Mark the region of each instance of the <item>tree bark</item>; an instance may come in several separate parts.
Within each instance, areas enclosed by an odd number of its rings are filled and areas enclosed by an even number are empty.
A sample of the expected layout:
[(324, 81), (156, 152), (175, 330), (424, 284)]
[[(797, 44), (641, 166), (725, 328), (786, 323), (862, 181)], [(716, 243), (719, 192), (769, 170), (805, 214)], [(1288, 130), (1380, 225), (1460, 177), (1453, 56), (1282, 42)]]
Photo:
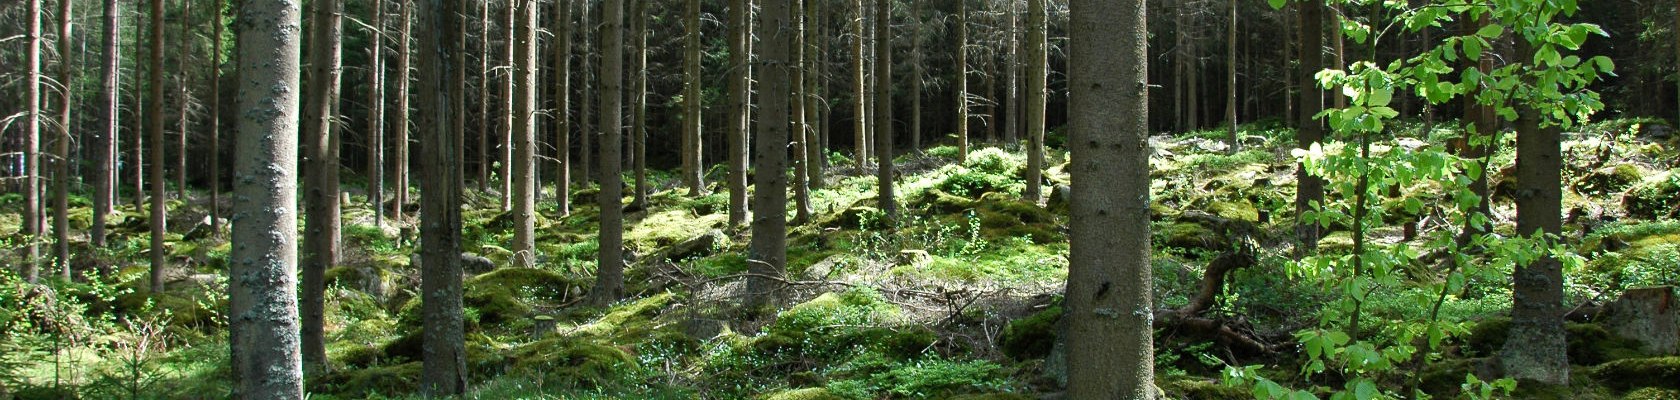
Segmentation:
[(956, 132), (959, 164), (966, 162), (966, 157), (969, 152), (969, 142), (968, 138), (969, 126), (968, 88), (967, 84), (968, 70), (967, 45), (968, 47), (967, 8), (968, 0), (957, 0), (958, 8), (956, 20), (957, 40), (956, 56), (957, 72), (955, 77), (957, 113), (956, 118)]
[[(1323, 15), (1324, 3), (1319, 0), (1298, 2), (1301, 20), (1301, 66), (1299, 82), (1301, 96), (1296, 139), (1298, 148), (1306, 149), (1323, 139), (1323, 126), (1315, 117), (1323, 108), (1323, 90), (1317, 85), (1315, 76), (1323, 67), (1322, 41), (1324, 32)], [(1322, 179), (1305, 171), (1304, 165), (1297, 164), (1297, 188), (1295, 200), (1296, 221), (1296, 235), (1299, 242), (1295, 256), (1300, 258), (1316, 250), (1320, 235), (1318, 221), (1302, 218), (1307, 213), (1315, 210), (1313, 204), (1323, 201), (1324, 189)]]
[(465, 16), (460, 13), (462, 2), (445, 0), (421, 0), (419, 46), (422, 50), (419, 86), (419, 128), (421, 151), (428, 160), (421, 169), (422, 215), (421, 227), (423, 352), (421, 393), (427, 397), (458, 397), (466, 391), (466, 353), (465, 349), (460, 254), (462, 221), (460, 206), (462, 192), (460, 171), (456, 164), (453, 133), (451, 120), (462, 116), (454, 114), (449, 80), (464, 81), (466, 76), (456, 48), (463, 45), (461, 38)]
[(750, 314), (760, 315), (778, 288), (776, 278), (784, 275), (786, 254), (787, 151), (790, 127), (791, 55), (792, 30), (782, 28), (791, 26), (790, 1), (766, 1), (759, 15), (756, 36), (762, 38), (762, 70), (761, 118), (757, 127), (754, 160), (755, 177), (754, 210), (748, 270), (756, 276), (748, 277), (746, 306)]
[[(179, 137), (175, 167), (177, 197), (184, 202), (189, 201), (186, 180), (186, 156), (188, 148), (189, 130), (188, 108), (190, 104), (190, 94), (187, 83), (188, 77), (184, 69), (176, 71), (177, 85), (177, 104)], [(177, 39), (176, 59), (177, 65), (190, 65), (191, 46), (188, 40), (189, 30), (190, 8), (191, 2), (182, 2), (179, 10), (178, 17), (180, 24)]]
[(237, 22), (239, 87), (238, 106), (240, 140), (235, 157), (233, 212), (235, 223), (232, 227), (228, 285), (232, 372), (237, 383), (234, 397), (258, 399), (304, 399), (297, 302), (297, 233), (296, 168), (298, 141), (301, 38), (300, 2), (284, 0), (241, 0)]
[(516, 92), (516, 86), (522, 85), (521, 70), (518, 66), (518, 49), (515, 26), (521, 23), (516, 21), (517, 7), (522, 0), (515, 0), (507, 4), (505, 28), (505, 46), (504, 50), (506, 78), (502, 82), (502, 127), (497, 145), (499, 149), (497, 156), (499, 163), (498, 178), (500, 179), (501, 209), (504, 213), (513, 210), (513, 198), (516, 194), (514, 184), (513, 160), (515, 151), (515, 137), (524, 127), (520, 122), (515, 97), (520, 96)]
[(572, 9), (572, 1), (562, 1), (555, 4), (554, 30), (557, 36), (554, 57), (558, 66), (554, 77), (556, 105), (555, 117), (557, 121), (555, 134), (556, 154), (558, 169), (556, 176), (556, 199), (560, 215), (570, 215), (571, 198), (570, 186), (571, 180), (571, 140), (570, 87), (572, 42), (573, 38)]
[(489, 61), (492, 55), (490, 33), (491, 19), (489, 10), (491, 1), (483, 1), (481, 5), (480, 26), (480, 42), (479, 107), (478, 120), (477, 149), (478, 175), (477, 184), (479, 192), (487, 192), (490, 184), (489, 142), (488, 138), (491, 126), (490, 103), (491, 69)]
[[(1511, 325), (1507, 342), (1498, 356), (1507, 376), (1544, 382), (1555, 385), (1567, 385), (1570, 379), (1563, 322), (1563, 280), (1560, 260), (1546, 255), (1526, 265), (1518, 265), (1513, 274)], [(1526, 237), (1543, 233), (1549, 242), (1561, 235), (1561, 165), (1562, 159), (1559, 130), (1554, 126), (1543, 126), (1540, 112), (1524, 101), (1516, 105), (1518, 116), (1516, 178), (1517, 234)], [(1520, 37), (1515, 40), (1516, 60), (1534, 60), (1535, 49), (1527, 40)]]
[(385, 112), (384, 73), (382, 59), (383, 52), (384, 26), (383, 0), (374, 0), (372, 6), (369, 55), (370, 59), (367, 73), (369, 88), (369, 128), (367, 172), (369, 181), (368, 195), (374, 214), (374, 224), (376, 228), (382, 226), (385, 214), (383, 205), (385, 188), (384, 167), (384, 118)]
[(853, 45), (851, 51), (853, 59), (854, 118), (854, 155), (857, 170), (861, 173), (866, 169), (868, 154), (868, 126), (870, 110), (867, 103), (868, 99), (865, 77), (865, 65), (866, 61), (864, 53), (865, 39), (864, 19), (866, 12), (864, 5), (864, 0), (855, 0), (853, 4), (856, 12), (855, 17), (851, 22)]
[(1229, 23), (1227, 31), (1227, 74), (1226, 119), (1228, 134), (1228, 146), (1227, 153), (1234, 154), (1240, 150), (1241, 144), (1237, 127), (1237, 24), (1237, 0), (1229, 0)]
[[(63, 280), (70, 281), (72, 277), (70, 266), (68, 207), (69, 186), (71, 182), (70, 172), (71, 110), (71, 90), (61, 90), (58, 135), (55, 148), (54, 192), (53, 219), (55, 242), (55, 265)], [(74, 78), (69, 57), (72, 53), (71, 36), (71, 22), (72, 2), (68, 0), (59, 0), (59, 29), (58, 34), (60, 82), (72, 82)]]
[(624, 277), (622, 201), (621, 151), (622, 124), (621, 115), (623, 72), (623, 0), (606, 0), (603, 9), (602, 39), (603, 61), (601, 71), (602, 85), (600, 109), (600, 191), (597, 199), (600, 209), (600, 229), (597, 280), (591, 297), (596, 305), (605, 306), (624, 297)]
[(880, 0), (876, 3), (875, 36), (875, 122), (876, 126), (874, 139), (877, 167), (878, 191), (877, 195), (878, 207), (885, 215), (888, 221), (897, 221), (899, 215), (894, 186), (893, 146), (896, 138), (893, 133), (892, 64), (892, 35), (890, 28), (891, 2), (884, 0)]
[(827, 65), (821, 61), (827, 54), (818, 43), (823, 32), (823, 20), (819, 15), (820, 0), (805, 0), (804, 5), (804, 17), (807, 21), (807, 30), (803, 46), (806, 46), (805, 67), (807, 71), (805, 75), (804, 89), (806, 128), (803, 132), (807, 183), (808, 189), (813, 190), (824, 188), (823, 161), (824, 147), (822, 133), (827, 127), (820, 105), (825, 102), (819, 82), (823, 79), (822, 66)]
[[(29, 0), (28, 50), (27, 55), (28, 73), (26, 77), (26, 131), (24, 135), (24, 180), (24, 214), (23, 221), (27, 255), (23, 275), (28, 282), (37, 283), (39, 276), (40, 253), (39, 244), (43, 233), (41, 217), (39, 146), (41, 118), (41, 70), (40, 51), (42, 31), (41, 24), (42, 7), (39, 0)], [(154, 241), (154, 253), (161, 247), (159, 235)]]
[(511, 249), (514, 253), (513, 266), (535, 266), (535, 195), (539, 188), (536, 183), (536, 151), (537, 73), (538, 65), (536, 59), (538, 3), (534, 0), (520, 0), (509, 10), (516, 20), (517, 32), (509, 39), (514, 51), (512, 57), (516, 67), (510, 70), (514, 85), (511, 132), (512, 136), (512, 174), (509, 180), (512, 184), (511, 200), (514, 214), (514, 241)]
[(411, 74), (411, 50), (414, 0), (401, 0), (401, 7), (396, 70), (397, 108), (395, 141), (394, 178), (392, 183), (394, 194), (395, 206), (391, 212), (392, 218), (400, 222), (403, 218), (404, 208), (408, 201), (409, 185), (409, 152), (410, 104), (409, 99)]
[(312, 379), (327, 372), (324, 330), (325, 288), (324, 273), (338, 262), (340, 220), (337, 155), (333, 113), (340, 88), (343, 2), (336, 0), (316, 0), (313, 4), (310, 72), (306, 95), (303, 123), (304, 212), (307, 219), (303, 250), (301, 308), (303, 315), (303, 353), (306, 370)]
[(163, 83), (163, 23), (164, 15), (163, 0), (151, 0), (150, 53), (150, 99), (148, 111), (149, 121), (148, 127), (151, 145), (149, 157), (152, 161), (148, 174), (151, 188), (150, 221), (150, 252), (152, 264), (150, 274), (150, 290), (155, 295), (163, 290), (167, 257), (164, 238), (167, 225), (166, 195), (164, 151), (164, 127), (163, 106), (164, 102)]
[(923, 88), (922, 77), (922, 56), (921, 51), (922, 1), (911, 0), (911, 20), (912, 32), (909, 38), (911, 45), (910, 57), (911, 61), (911, 113), (910, 136), (912, 151), (919, 153), (922, 149), (921, 138), (922, 112), (922, 92)]
[(1046, 103), (1048, 98), (1046, 76), (1048, 72), (1046, 7), (1045, 0), (1027, 0), (1027, 64), (1028, 69), (1025, 102), (1026, 125), (1028, 140), (1028, 166), (1025, 172), (1026, 184), (1025, 199), (1036, 204), (1042, 197), (1043, 170), (1045, 166), (1044, 144)]
[(118, 46), (120, 38), (120, 10), (117, 0), (104, 0), (101, 87), (101, 104), (100, 129), (95, 131), (94, 144), (95, 155), (94, 200), (90, 241), (95, 248), (104, 248), (106, 244), (106, 220), (113, 210), (116, 199), (114, 195), (117, 147), (117, 135), (119, 131), (120, 57)]
[(212, 62), (210, 74), (210, 94), (211, 100), (209, 128), (210, 134), (210, 167), (208, 172), (211, 192), (210, 215), (212, 235), (220, 236), (220, 183), (221, 155), (220, 133), (221, 93), (220, 89), (222, 45), (224, 24), (224, 0), (215, 0), (213, 12), (211, 14), (213, 30), (212, 43)]
[(1020, 88), (1020, 74), (1021, 57), (1019, 50), (1021, 39), (1019, 30), (1018, 0), (1008, 0), (1008, 25), (1005, 68), (1007, 69), (1007, 82), (1005, 86), (1005, 91), (1007, 120), (1002, 122), (1007, 123), (1003, 139), (1005, 146), (1012, 147), (1018, 143), (1021, 131), (1024, 126), (1024, 114), (1021, 109)]
[(683, 137), (681, 145), (683, 181), (689, 187), (689, 196), (699, 196), (704, 194), (702, 147), (702, 84), (700, 55), (701, 51), (700, 31), (701, 17), (701, 5), (699, 0), (686, 0), (686, 12), (683, 20), (686, 30), (684, 60), (684, 96)]
[(748, 63), (750, 58), (748, 22), (751, 4), (749, 0), (731, 0), (729, 11), (729, 69), (731, 77), (728, 89), (731, 103), (727, 124), (728, 188), (729, 192), (728, 215), (729, 227), (733, 229), (747, 221), (747, 137), (750, 88)]
[(592, 33), (596, 30), (592, 22), (590, 8), (592, 0), (581, 1), (582, 10), (580, 14), (583, 40), (583, 48), (580, 54), (582, 61), (581, 69), (578, 73), (582, 82), (580, 96), (582, 102), (580, 106), (580, 120), (583, 125), (580, 131), (580, 146), (579, 163), (581, 180), (587, 184), (593, 176), (591, 172), (594, 165), (592, 155), (595, 150), (593, 138), (598, 135), (592, 116), (597, 111), (593, 104), (599, 94), (598, 90), (594, 87), (597, 77), (591, 55), (600, 50), (594, 46)]
[[(147, 159), (145, 143), (148, 139), (150, 126), (146, 114), (150, 109), (146, 99), (150, 94), (144, 85), (150, 84), (150, 79), (137, 79), (133, 90), (136, 107), (135, 125), (132, 130), (135, 134), (133, 140), (132, 173), (134, 194), (133, 201), (134, 211), (139, 212), (144, 209), (147, 196), (147, 176), (149, 171), (144, 167)], [(144, 24), (149, 24), (150, 20), (149, 11), (150, 1), (134, 1), (135, 9), (136, 32), (134, 42), (135, 53), (133, 57), (137, 60), (146, 60), (136, 65), (134, 75), (144, 76), (143, 72), (150, 67), (150, 46), (144, 45), (145, 41), (151, 39), (142, 33)]]
[[(649, 0), (634, 0), (631, 13), (632, 23), (631, 31), (635, 34), (634, 40), (635, 54), (635, 86), (633, 90), (634, 116), (632, 155), (635, 179), (632, 203), (641, 208), (647, 207), (649, 190), (647, 183), (646, 152), (648, 126), (647, 104), (649, 97), (648, 91), (647, 36), (647, 21), (650, 17), (647, 10)], [(699, 174), (700, 148), (697, 144), (691, 149), (695, 154), (694, 159), (696, 166), (695, 173)], [(699, 194), (704, 192), (699, 180), (695, 180), (696, 185), (691, 186), (691, 194)], [(694, 143), (698, 144), (698, 130), (696, 130)], [(701, 191), (693, 191), (697, 187)]]
[[(803, 13), (790, 12), (793, 34), (790, 44), (792, 62), (789, 69), (790, 88), (793, 93), (789, 96), (789, 104), (791, 124), (789, 131), (789, 137), (794, 170), (795, 224), (802, 224), (811, 218), (809, 161), (806, 149), (808, 142), (805, 138), (808, 130), (806, 109), (805, 72), (804, 68), (806, 53), (803, 45), (806, 33)], [(790, 7), (793, 10), (803, 10), (805, 0), (792, 0)]]
[(1156, 399), (1153, 377), (1153, 343), (1150, 257), (1146, 21), (1145, 5), (1141, 0), (1072, 0), (1070, 4), (1069, 115), (1071, 161), (1070, 262), (1067, 294), (1068, 348), (1068, 397), (1083, 399)]

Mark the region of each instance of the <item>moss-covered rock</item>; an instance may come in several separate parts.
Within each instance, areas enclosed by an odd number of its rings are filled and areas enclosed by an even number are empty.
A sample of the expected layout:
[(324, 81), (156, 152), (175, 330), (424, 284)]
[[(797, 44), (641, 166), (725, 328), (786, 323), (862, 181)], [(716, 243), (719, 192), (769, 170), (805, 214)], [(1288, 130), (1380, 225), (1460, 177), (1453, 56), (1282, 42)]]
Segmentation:
[(637, 360), (625, 350), (614, 346), (588, 341), (557, 337), (530, 343), (516, 348), (513, 352), (513, 369), (543, 375), (547, 380), (573, 384), (599, 384), (610, 380), (626, 368), (634, 368)]
[(1251, 203), (1244, 201), (1217, 201), (1209, 204), (1209, 211), (1216, 215), (1226, 219), (1251, 222), (1258, 222), (1259, 218), (1259, 213), (1256, 207)]
[(1624, 399), (1629, 400), (1667, 400), (1680, 399), (1680, 390), (1664, 388), (1647, 387), (1645, 388), (1636, 389), (1625, 394)]
[(566, 301), (570, 288), (585, 284), (550, 271), (530, 268), (502, 268), (464, 281), (464, 305), (477, 310), (480, 324), (491, 325), (511, 321), (526, 320), (536, 306), (554, 306)]
[[(1565, 326), (1568, 345), (1568, 359), (1573, 364), (1590, 366), (1621, 359), (1644, 356), (1640, 351), (1640, 342), (1617, 335), (1596, 324), (1568, 323)], [(1504, 345), (1507, 338), (1511, 322), (1508, 318), (1489, 318), (1472, 327), (1469, 334), (1465, 339), (1465, 350), (1477, 355), (1487, 356), (1497, 354)]]
[(1162, 240), (1161, 244), (1167, 247), (1174, 247), (1188, 249), (1202, 248), (1206, 249), (1223, 248), (1225, 244), (1223, 235), (1202, 225), (1188, 222), (1179, 222), (1167, 224), (1156, 229), (1157, 233)]
[(929, 188), (912, 200), (914, 205), (936, 214), (948, 214), (959, 213), (975, 207), (977, 202), (973, 199), (958, 196), (937, 188)]
[(1624, 208), (1630, 217), (1646, 219), (1657, 219), (1663, 217), (1673, 218), (1680, 217), (1680, 170), (1670, 170), (1649, 177), (1627, 190), (1622, 199)]
[(1621, 389), (1644, 387), (1658, 387), (1670, 389), (1680, 389), (1680, 357), (1668, 356), (1670, 357), (1630, 358), (1609, 362), (1592, 369), (1592, 376), (1606, 386)]
[(1635, 164), (1623, 163), (1594, 170), (1582, 177), (1574, 184), (1574, 188), (1580, 193), (1597, 196), (1620, 193), (1633, 185), (1642, 181), (1648, 173)]
[(648, 338), (657, 330), (663, 327), (680, 336), (681, 326), (675, 323), (667, 324), (660, 324), (655, 320), (676, 298), (675, 294), (667, 292), (645, 298), (616, 305), (594, 322), (578, 326), (568, 333), (574, 337), (588, 337), (612, 339), (612, 343), (634, 343)]
[(1006, 325), (1000, 337), (999, 344), (1005, 354), (1017, 359), (1026, 359), (1041, 358), (1047, 356), (1050, 352), (1055, 340), (1055, 326), (1063, 312), (1061, 306), (1053, 306), (1029, 316), (1012, 321)]
[(1227, 399), (1234, 400), (1254, 398), (1250, 391), (1243, 388), (1227, 386), (1215, 380), (1189, 376), (1172, 376), (1157, 380), (1157, 387), (1171, 399), (1195, 399), (1216, 400)]
[(844, 400), (845, 398), (831, 393), (825, 388), (806, 388), (804, 389), (795, 389), (776, 392), (763, 396), (762, 400)]
[(417, 390), (422, 366), (419, 361), (378, 367), (339, 370), (329, 374), (314, 386), (324, 391), (350, 397), (366, 397), (374, 395), (396, 395), (412, 393)]

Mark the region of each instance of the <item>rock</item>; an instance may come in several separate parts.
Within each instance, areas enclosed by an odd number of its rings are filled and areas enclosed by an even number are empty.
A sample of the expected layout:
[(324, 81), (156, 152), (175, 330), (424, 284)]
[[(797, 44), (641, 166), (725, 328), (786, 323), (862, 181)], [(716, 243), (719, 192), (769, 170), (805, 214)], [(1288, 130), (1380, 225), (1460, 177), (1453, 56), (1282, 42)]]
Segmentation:
[(1643, 342), (1642, 350), (1653, 355), (1680, 355), (1680, 322), (1680, 304), (1676, 304), (1675, 287), (1671, 286), (1629, 289), (1619, 298), (1605, 307), (1601, 317), (1606, 328), (1622, 336)]
[(195, 223), (193, 227), (183, 236), (183, 240), (188, 241), (196, 241), (210, 237), (213, 233), (210, 216), (206, 215), (202, 219)]
[(1650, 177), (1628, 189), (1623, 196), (1622, 202), (1627, 214), (1632, 217), (1652, 220), (1664, 217), (1680, 217), (1680, 170), (1670, 170)]
[(1056, 185), (1051, 191), (1047, 201), (1046, 208), (1055, 213), (1063, 215), (1067, 215), (1069, 211), (1071, 195), (1071, 187), (1067, 185)]
[(1673, 137), (1675, 129), (1665, 124), (1659, 123), (1643, 123), (1638, 125), (1638, 136), (1642, 139), (1659, 142), (1666, 141)]
[(1243, 201), (1221, 201), (1212, 203), (1209, 207), (1209, 211), (1225, 219), (1252, 222), (1259, 222), (1259, 212), (1253, 204)]
[(919, 268), (932, 262), (932, 256), (924, 250), (910, 249), (905, 250), (901, 250), (896, 261), (897, 265)]
[(827, 257), (820, 261), (807, 267), (800, 276), (807, 280), (828, 280), (834, 272), (846, 255), (840, 254), (836, 254)]
[(683, 331), (686, 336), (698, 340), (710, 340), (731, 331), (728, 324), (725, 320), (699, 318), (695, 318), (683, 321)]
[(1620, 164), (1613, 166), (1596, 169), (1578, 180), (1574, 185), (1577, 191), (1584, 194), (1601, 195), (1619, 193), (1643, 180), (1647, 173), (1635, 164)]
[(489, 272), (496, 269), (496, 265), (488, 258), (469, 252), (465, 252), (460, 255), (462, 269), (466, 273), (472, 275), (476, 275)]
[(169, 291), (180, 291), (189, 288), (204, 288), (213, 291), (220, 291), (223, 285), (218, 284), (217, 280), (222, 276), (217, 274), (194, 274), (175, 278), (166, 284), (165, 288)]
[(729, 238), (723, 231), (714, 229), (702, 234), (667, 247), (652, 254), (645, 260), (654, 262), (673, 261), (705, 257), (710, 255), (718, 248), (728, 243)]
[(1634, 358), (1615, 361), (1591, 369), (1591, 375), (1600, 382), (1612, 387), (1622, 389), (1641, 387), (1661, 387), (1673, 389), (1680, 389), (1680, 357), (1655, 357), (1651, 358)]

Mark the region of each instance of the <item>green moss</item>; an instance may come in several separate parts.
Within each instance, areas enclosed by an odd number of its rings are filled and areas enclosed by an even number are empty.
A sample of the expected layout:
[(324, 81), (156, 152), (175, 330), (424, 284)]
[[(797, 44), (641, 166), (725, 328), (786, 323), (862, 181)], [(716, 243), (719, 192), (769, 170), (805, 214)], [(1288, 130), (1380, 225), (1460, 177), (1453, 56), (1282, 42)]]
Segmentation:
[(578, 287), (584, 284), (550, 271), (526, 268), (502, 268), (464, 281), (463, 305), (477, 310), (480, 323), (486, 325), (500, 324), (504, 322), (523, 320), (533, 311), (533, 306), (554, 306), (565, 300), (569, 288)]
[(616, 305), (594, 322), (579, 326), (570, 334), (574, 336), (612, 338), (614, 343), (628, 343), (645, 339), (656, 329), (654, 320), (677, 296), (672, 293), (667, 292), (645, 298)]
[(1636, 389), (1625, 394), (1624, 399), (1629, 400), (1669, 400), (1680, 399), (1680, 390), (1671, 389), (1647, 387), (1645, 388)]
[(1219, 248), (1225, 245), (1223, 235), (1199, 224), (1186, 222), (1179, 222), (1153, 226), (1157, 239), (1166, 247), (1172, 247), (1188, 249), (1202, 248), (1206, 249)]
[(1063, 312), (1061, 306), (1053, 306), (1027, 317), (1009, 322), (1005, 327), (999, 339), (999, 345), (1005, 354), (1017, 359), (1028, 359), (1043, 358), (1049, 354), (1055, 341), (1055, 326)]
[(1629, 216), (1644, 219), (1657, 219), (1661, 217), (1675, 218), (1680, 216), (1680, 182), (1680, 170), (1671, 170), (1651, 176), (1637, 184), (1627, 190), (1622, 199), (1623, 205)]
[(1575, 189), (1582, 193), (1598, 196), (1618, 193), (1622, 192), (1631, 186), (1642, 181), (1647, 173), (1635, 164), (1625, 163), (1613, 166), (1601, 168), (1594, 170), (1573, 184)]
[(763, 400), (843, 400), (844, 398), (833, 394), (824, 388), (806, 388), (804, 389), (795, 389), (776, 392), (762, 397)]
[(328, 392), (349, 397), (369, 397), (373, 395), (391, 395), (412, 393), (417, 390), (422, 366), (419, 361), (400, 364), (368, 368), (340, 370), (327, 375), (316, 385)]
[(1013, 393), (990, 393), (988, 394), (975, 394), (954, 396), (949, 398), (951, 400), (1030, 400), (1035, 398), (1026, 395)]
[(613, 346), (587, 341), (568, 338), (550, 338), (521, 346), (513, 351), (513, 369), (542, 375), (549, 380), (574, 384), (601, 384), (609, 381), (614, 377), (623, 375), (626, 368), (636, 368), (636, 359), (624, 350)]
[(1237, 201), (1222, 201), (1212, 203), (1209, 207), (1209, 211), (1222, 217), (1227, 219), (1251, 222), (1258, 222), (1259, 216), (1258, 210), (1251, 204), (1247, 202)]
[(1234, 400), (1255, 398), (1250, 391), (1240, 387), (1233, 387), (1224, 385), (1214, 380), (1188, 376), (1174, 376), (1157, 380), (1157, 386), (1171, 399), (1195, 399), (1218, 400), (1227, 399)]
[(1671, 389), (1680, 389), (1680, 357), (1671, 356), (1667, 357), (1631, 358), (1609, 362), (1592, 369), (1590, 374), (1604, 385), (1620, 389), (1644, 387), (1659, 387)]
[[(1616, 335), (1595, 324), (1567, 323), (1565, 326), (1568, 345), (1568, 359), (1572, 364), (1589, 366), (1626, 358), (1641, 356), (1639, 342)], [(1477, 355), (1490, 356), (1498, 353), (1505, 344), (1511, 321), (1507, 318), (1489, 318), (1473, 326), (1465, 340), (1465, 350)]]
[(647, 254), (706, 233), (711, 230), (720, 228), (727, 223), (727, 215), (719, 213), (693, 215), (687, 210), (675, 209), (650, 212), (646, 217), (633, 224), (629, 225), (624, 237), (628, 248)]
[(922, 192), (922, 195), (913, 199), (913, 205), (925, 209), (930, 213), (943, 214), (957, 213), (974, 208), (976, 204), (975, 200), (955, 195), (937, 188), (930, 188)]

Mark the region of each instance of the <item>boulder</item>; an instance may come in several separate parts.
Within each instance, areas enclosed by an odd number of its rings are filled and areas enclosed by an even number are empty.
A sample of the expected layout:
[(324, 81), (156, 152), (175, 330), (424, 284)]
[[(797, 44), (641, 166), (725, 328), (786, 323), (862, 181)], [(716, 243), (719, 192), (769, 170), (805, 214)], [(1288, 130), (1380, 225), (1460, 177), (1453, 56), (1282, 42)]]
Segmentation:
[(1671, 286), (1629, 289), (1619, 298), (1605, 307), (1601, 315), (1604, 327), (1619, 335), (1640, 341), (1642, 345), (1641, 350), (1653, 355), (1680, 355), (1680, 304), (1676, 304), (1675, 287)]
[(214, 234), (210, 216), (206, 215), (193, 225), (189, 231), (183, 235), (183, 240), (188, 241), (195, 241), (207, 238)]
[(1624, 208), (1629, 216), (1644, 219), (1658, 219), (1664, 217), (1675, 217), (1680, 216), (1680, 170), (1670, 170), (1665, 172), (1654, 175), (1631, 187), (1624, 194), (1622, 200)]

